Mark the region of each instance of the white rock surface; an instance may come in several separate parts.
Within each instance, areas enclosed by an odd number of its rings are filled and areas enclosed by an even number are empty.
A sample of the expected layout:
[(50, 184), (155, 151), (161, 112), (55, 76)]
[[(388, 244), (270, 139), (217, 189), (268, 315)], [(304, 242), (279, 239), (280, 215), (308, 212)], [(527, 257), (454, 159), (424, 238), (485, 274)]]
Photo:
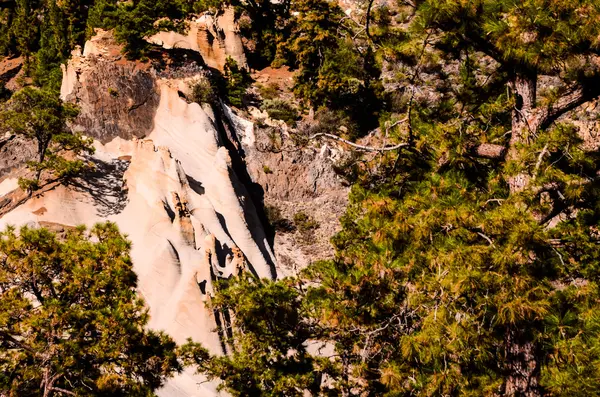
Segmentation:
[[(274, 260), (260, 223), (244, 189), (231, 168), (227, 150), (221, 145), (211, 110), (183, 100), (177, 93), (178, 82), (162, 80), (158, 82), (160, 90), (160, 100), (154, 123), (155, 127), (148, 139), (127, 141), (117, 138), (105, 145), (96, 142), (97, 151), (93, 158), (106, 173), (93, 180), (88, 180), (78, 188), (58, 187), (18, 207), (0, 219), (0, 227), (12, 225), (56, 223), (66, 225), (91, 224), (107, 220), (114, 221), (133, 243), (131, 254), (139, 281), (139, 289), (150, 309), (150, 327), (167, 331), (179, 344), (190, 337), (199, 342), (216, 354), (224, 354), (217, 331), (214, 315), (205, 305), (212, 291), (212, 273), (227, 276), (245, 262), (250, 269), (261, 277), (274, 277)], [(172, 380), (162, 392), (162, 396), (216, 396), (215, 384), (201, 383), (203, 379), (188, 370)], [(6, 179), (0, 186), (1, 194), (15, 188), (15, 179)], [(117, 172), (127, 167), (124, 173)]]
[(196, 20), (188, 23), (189, 26), (186, 34), (174, 32), (160, 32), (150, 37), (148, 41), (168, 49), (173, 48), (180, 48), (193, 50), (199, 52), (208, 66), (222, 71), (227, 57), (232, 57), (240, 66), (247, 67), (247, 63), (242, 42), (238, 32), (237, 25), (235, 21), (233, 8), (228, 8), (217, 16), (205, 14)]

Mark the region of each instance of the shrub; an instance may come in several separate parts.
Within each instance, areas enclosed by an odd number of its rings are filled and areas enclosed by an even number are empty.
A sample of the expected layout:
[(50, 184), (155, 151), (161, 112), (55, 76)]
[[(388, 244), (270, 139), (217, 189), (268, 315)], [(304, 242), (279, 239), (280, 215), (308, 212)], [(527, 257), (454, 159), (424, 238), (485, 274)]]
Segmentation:
[(243, 107), (243, 100), (246, 94), (246, 92), (252, 81), (250, 75), (246, 69), (239, 66), (236, 61), (229, 57), (228, 57), (224, 66), (223, 76), (226, 82), (225, 86), (227, 99), (230, 104), (236, 107)]
[(354, 139), (358, 134), (354, 123), (340, 111), (334, 111), (324, 108), (320, 108), (315, 115), (315, 119), (302, 122), (298, 129), (297, 133), (291, 136), (296, 145), (303, 146), (309, 144), (309, 137), (319, 134), (330, 134), (343, 137), (349, 139)]
[(278, 207), (271, 205), (264, 205), (265, 213), (270, 224), (276, 231), (285, 232), (290, 232), (295, 230), (294, 224), (283, 216), (281, 211)]
[(273, 82), (272, 82), (265, 85), (260, 85), (258, 86), (258, 90), (260, 95), (263, 100), (271, 100), (277, 98), (279, 94), (279, 88), (277, 84)]
[(295, 225), (300, 232), (307, 232), (318, 228), (319, 226), (318, 222), (304, 212), (300, 211), (295, 214), (293, 220)]
[(214, 90), (210, 81), (205, 75), (199, 78), (194, 80), (189, 84), (190, 92), (190, 100), (199, 104), (208, 103), (212, 103), (215, 98), (215, 94)]
[(287, 125), (291, 126), (295, 125), (296, 121), (299, 117), (298, 112), (295, 107), (283, 100), (279, 99), (273, 99), (264, 101), (261, 107), (263, 111), (266, 111), (270, 118), (284, 121)]

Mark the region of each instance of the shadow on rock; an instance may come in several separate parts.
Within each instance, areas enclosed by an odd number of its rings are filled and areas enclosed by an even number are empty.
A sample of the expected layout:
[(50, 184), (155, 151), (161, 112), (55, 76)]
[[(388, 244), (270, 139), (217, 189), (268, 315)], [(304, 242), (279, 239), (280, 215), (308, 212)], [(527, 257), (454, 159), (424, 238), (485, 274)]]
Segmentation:
[(128, 192), (125, 185), (124, 174), (129, 167), (130, 161), (115, 159), (110, 162), (107, 162), (94, 158), (88, 159), (94, 165), (92, 169), (69, 181), (69, 185), (77, 191), (88, 194), (92, 199), (97, 210), (98, 216), (105, 217), (117, 214), (123, 211), (128, 202)]

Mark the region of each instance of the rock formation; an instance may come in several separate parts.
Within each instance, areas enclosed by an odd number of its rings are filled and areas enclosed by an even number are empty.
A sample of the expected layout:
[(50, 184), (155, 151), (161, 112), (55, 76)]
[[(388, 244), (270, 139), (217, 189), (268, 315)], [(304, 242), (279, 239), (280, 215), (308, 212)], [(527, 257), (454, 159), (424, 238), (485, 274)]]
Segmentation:
[[(50, 185), (31, 198), (17, 188), (17, 179), (35, 150), (29, 143), (10, 135), (0, 141), (0, 227), (25, 224), (62, 229), (81, 224), (90, 226), (97, 222), (113, 220), (132, 242), (132, 258), (139, 281), (138, 287), (150, 310), (150, 328), (166, 330), (180, 344), (190, 337), (217, 354), (224, 354), (226, 347), (217, 329), (220, 317), (205, 306), (213, 291), (213, 282), (220, 277), (226, 278), (245, 268), (260, 277), (272, 278), (288, 273), (291, 266), (278, 267), (278, 258), (303, 267), (309, 259), (306, 249), (313, 244), (330, 247), (327, 241), (333, 232), (327, 225), (319, 233), (328, 236), (302, 246), (289, 236), (275, 236), (275, 253), (261, 217), (263, 200), (277, 200), (291, 214), (300, 207), (334, 219), (344, 206), (346, 192), (334, 175), (326, 151), (312, 149), (291, 155), (261, 154), (255, 144), (265, 136), (254, 137), (254, 124), (236, 116), (230, 108), (189, 103), (185, 98), (190, 81), (207, 65), (219, 68), (228, 54), (244, 63), (243, 53), (237, 46), (232, 27), (212, 43), (213, 53), (199, 41), (186, 47), (201, 52), (204, 61), (194, 59), (190, 53), (166, 50), (161, 63), (125, 61), (109, 32), (101, 31), (80, 50), (74, 51), (72, 58), (63, 68), (62, 99), (79, 105), (81, 112), (72, 126), (94, 139), (96, 153), (88, 159), (95, 167), (66, 185)], [(169, 382), (161, 392), (161, 396), (217, 396), (215, 384), (209, 383), (189, 369)], [(218, 26), (233, 26), (233, 15), (228, 12), (217, 18)], [(264, 163), (278, 171), (269, 178), (260, 173)], [(178, 35), (169, 33), (161, 36), (165, 43)], [(314, 258), (325, 257), (332, 253), (328, 252), (316, 252)], [(340, 207), (335, 211), (327, 210), (332, 205)], [(217, 28), (212, 23), (205, 33)]]
[(167, 48), (180, 48), (193, 50), (199, 52), (208, 66), (215, 69), (222, 70), (227, 57), (232, 57), (240, 66), (247, 67), (246, 59), (241, 39), (237, 32), (237, 26), (235, 22), (233, 8), (229, 8), (217, 15), (204, 14), (196, 20), (189, 22), (189, 27), (185, 35), (177, 32), (161, 32), (151, 37), (149, 41)]
[[(335, 172), (334, 165), (345, 153), (339, 147), (326, 144), (322, 146), (292, 147), (285, 150), (273, 149), (271, 143), (273, 130), (257, 127), (252, 124), (245, 126), (242, 120), (229, 113), (240, 140), (246, 168), (250, 178), (261, 191), (253, 193), (263, 201), (267, 213), (275, 212), (280, 222), (288, 224), (291, 228), (281, 227), (274, 236), (273, 245), (278, 265), (278, 275), (290, 275), (307, 266), (311, 261), (333, 258), (334, 250), (329, 240), (340, 228), (339, 218), (343, 215), (347, 205), (349, 188), (343, 184), (343, 177)], [(261, 113), (255, 109), (253, 118), (268, 126), (278, 124), (279, 139), (287, 142), (292, 141), (284, 122), (269, 119), (265, 112)], [(308, 231), (298, 230), (294, 224), (294, 217), (298, 214), (307, 214), (315, 223), (316, 227)]]
[[(53, 225), (71, 226), (108, 220), (115, 221), (132, 242), (132, 257), (139, 280), (139, 290), (150, 308), (150, 327), (165, 330), (180, 343), (191, 337), (216, 353), (224, 353), (216, 327), (215, 314), (204, 305), (211, 294), (213, 280), (217, 277), (227, 277), (244, 265), (260, 277), (275, 278), (275, 260), (254, 206), (231, 166), (230, 154), (221, 141), (217, 117), (210, 107), (187, 102), (180, 95), (187, 87), (187, 78), (162, 78), (159, 72), (147, 66), (122, 60), (105, 31), (86, 45), (83, 54), (77, 52), (64, 70), (63, 99), (77, 103), (82, 109), (75, 125), (95, 140), (96, 152), (89, 160), (95, 164), (95, 168), (66, 186), (58, 185), (28, 200), (0, 218), (0, 227), (10, 224)], [(165, 388), (164, 395), (215, 395), (214, 384), (197, 385), (203, 379), (184, 373), (175, 379)], [(0, 145), (3, 155), (0, 170), (3, 174), (22, 165), (27, 158), (27, 145), (20, 145), (21, 153), (11, 148), (13, 138), (7, 137)], [(0, 183), (5, 201), (17, 194), (15, 173)]]

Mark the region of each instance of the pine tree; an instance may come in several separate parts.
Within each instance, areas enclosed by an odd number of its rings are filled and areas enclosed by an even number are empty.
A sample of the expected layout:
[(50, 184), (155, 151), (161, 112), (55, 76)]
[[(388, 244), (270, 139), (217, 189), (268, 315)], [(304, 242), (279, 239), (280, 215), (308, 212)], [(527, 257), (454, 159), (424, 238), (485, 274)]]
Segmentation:
[(183, 30), (187, 27), (184, 18), (186, 15), (185, 11), (187, 8), (184, 1), (160, 0), (136, 0), (131, 2), (117, 3), (116, 14), (117, 19), (114, 23), (115, 31), (115, 37), (126, 45), (124, 50), (129, 57), (134, 58), (142, 56), (148, 47), (147, 38), (160, 31), (179, 30)]
[(38, 38), (39, 35), (37, 19), (38, 3), (34, 0), (17, 0), (16, 3), (14, 19), (12, 19), (11, 34), (15, 41), (18, 52), (25, 57), (25, 68), (29, 70), (32, 54), (37, 50)]
[(0, 394), (14, 396), (54, 396), (75, 395), (98, 396), (149, 396), (175, 370), (179, 369), (173, 340), (162, 333), (145, 329), (148, 319), (147, 311), (135, 290), (137, 280), (129, 257), (130, 243), (119, 232), (114, 223), (97, 224), (89, 232), (81, 227), (69, 230), (61, 237), (45, 229), (21, 228), (17, 234), (14, 228), (9, 228), (0, 234), (0, 360)]
[[(402, 144), (394, 150), (372, 150), (377, 157), (365, 157), (351, 195), (351, 204), (342, 221), (343, 229), (334, 239), (337, 252), (335, 260), (313, 264), (293, 284), (302, 303), (295, 309), (309, 331), (311, 342), (333, 346), (332, 365), (338, 369), (330, 387), (339, 395), (471, 395), (546, 396), (600, 394), (598, 329), (599, 291), (599, 221), (598, 151), (585, 149), (572, 112), (600, 95), (597, 57), (600, 33), (600, 8), (596, 1), (503, 0), (489, 1), (422, 0), (402, 3), (394, 12), (398, 18), (394, 23), (370, 2), (366, 5), (367, 22), (353, 32), (359, 51), (368, 47), (389, 71), (389, 85), (398, 89), (387, 93), (388, 102), (382, 107), (381, 134)], [(308, 40), (293, 51), (299, 56), (318, 48), (320, 42)], [(263, 332), (266, 327), (241, 310), (234, 322), (250, 322)], [(305, 388), (305, 392), (316, 396), (325, 391)], [(309, 30), (299, 30), (298, 37), (312, 37)], [(225, 376), (209, 368), (202, 368), (215, 376)], [(237, 365), (238, 356), (232, 355), (230, 365)], [(336, 39), (321, 33), (313, 37)], [(286, 300), (269, 307), (286, 306)]]
[(296, 16), (289, 21), (290, 36), (280, 41), (278, 49), (278, 62), (283, 62), (297, 69), (294, 78), (295, 82), (294, 89), (296, 96), (307, 101), (315, 109), (322, 107), (334, 111), (339, 111), (350, 117), (363, 129), (373, 127), (374, 115), (381, 109), (380, 94), (379, 71), (370, 48), (365, 51), (359, 50), (348, 32), (348, 27), (343, 22), (346, 18), (339, 4), (325, 0), (299, 0), (291, 3), (291, 10)]
[[(35, 173), (34, 179), (21, 179), (20, 184), (24, 189), (35, 190), (40, 187), (40, 179), (44, 171), (50, 171), (55, 178), (59, 179), (72, 176), (82, 171), (86, 163), (76, 157), (84, 153), (93, 153), (92, 141), (83, 137), (80, 133), (72, 132), (66, 124), (78, 114), (77, 108), (73, 104), (63, 103), (53, 92), (31, 87), (26, 87), (13, 95), (10, 100), (5, 103), (0, 114), (0, 126), (10, 133), (21, 135), (34, 141), (37, 145), (38, 159), (27, 164)], [(72, 159), (65, 156), (67, 152), (76, 158)]]
[(304, 321), (302, 300), (295, 286), (289, 281), (276, 282), (268, 281), (261, 282), (248, 273), (244, 273), (238, 278), (222, 282), (218, 287), (220, 293), (211, 302), (211, 307), (221, 320), (220, 330), (228, 352), (228, 356), (212, 356), (202, 346), (191, 341), (180, 348), (180, 355), (187, 364), (196, 366), (198, 372), (206, 374), (210, 377), (223, 380), (219, 388), (227, 390), (232, 396), (303, 396), (305, 389), (317, 394), (321, 389), (321, 380), (325, 374), (337, 374), (335, 366), (326, 358), (313, 356), (308, 351), (307, 346), (310, 338), (314, 336), (313, 327)]

